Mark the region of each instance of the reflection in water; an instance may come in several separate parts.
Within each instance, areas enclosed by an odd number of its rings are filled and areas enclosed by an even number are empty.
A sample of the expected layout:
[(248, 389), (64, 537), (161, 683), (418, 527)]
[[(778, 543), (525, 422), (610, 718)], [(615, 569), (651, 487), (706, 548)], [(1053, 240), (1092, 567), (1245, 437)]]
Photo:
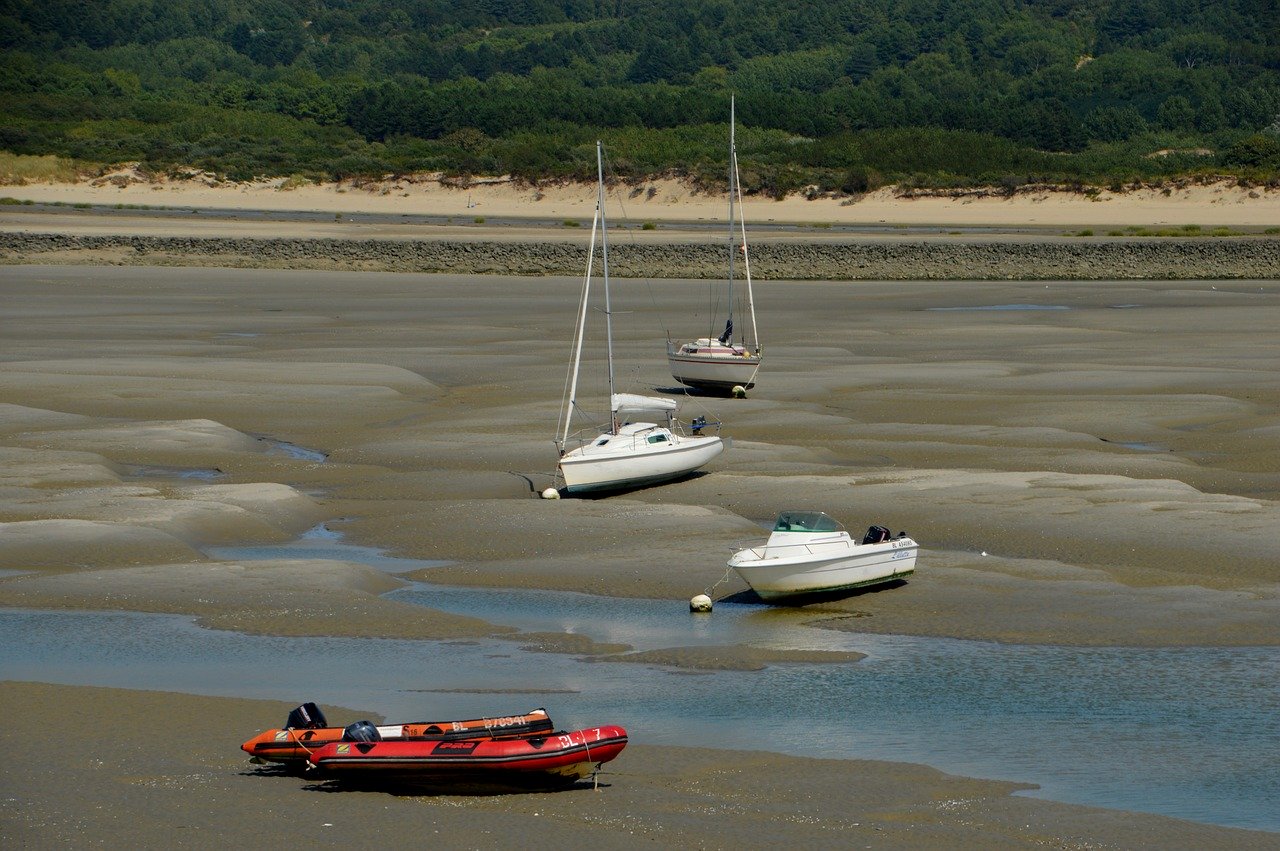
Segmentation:
[(277, 559), (320, 559), (353, 562), (372, 566), (389, 573), (401, 573), (424, 568), (441, 566), (451, 563), (444, 560), (406, 559), (387, 556), (382, 549), (342, 543), (343, 534), (320, 524), (307, 531), (296, 541), (280, 545), (268, 545), (206, 548), (205, 553), (212, 558), (229, 561), (253, 561)]

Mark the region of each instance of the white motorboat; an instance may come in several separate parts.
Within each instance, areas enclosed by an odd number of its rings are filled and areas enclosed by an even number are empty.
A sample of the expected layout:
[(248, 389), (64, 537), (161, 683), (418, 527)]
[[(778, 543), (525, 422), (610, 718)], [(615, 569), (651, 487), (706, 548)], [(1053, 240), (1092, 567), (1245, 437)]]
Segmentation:
[[(614, 365), (612, 347), (612, 317), (609, 292), (607, 228), (602, 144), (597, 143), (598, 193), (587, 266), (577, 320), (572, 360), (556, 443), (560, 455), (558, 465), (568, 493), (610, 491), (638, 487), (679, 478), (707, 464), (727, 447), (727, 440), (707, 431), (718, 431), (719, 425), (699, 417), (686, 427), (675, 418), (678, 405), (673, 399), (614, 392)], [(606, 429), (571, 449), (570, 429), (575, 412), (579, 412), (578, 395), (579, 377), (598, 234), (600, 244), (611, 422)], [(661, 422), (645, 421), (640, 417), (650, 417)]]
[(765, 545), (745, 548), (734, 553), (727, 564), (764, 600), (840, 592), (902, 579), (914, 572), (919, 546), (902, 532), (894, 538), (885, 527), (872, 526), (861, 542), (855, 542), (841, 524), (824, 513), (815, 511), (788, 511), (780, 513)]
[[(708, 336), (680, 344), (668, 339), (668, 359), (673, 377), (682, 384), (705, 391), (722, 392), (738, 387), (749, 389), (754, 386), (763, 355), (757, 330), (745, 226), (740, 214), (742, 200), (736, 149), (734, 108), (731, 101), (729, 180), (729, 239), (726, 324), (719, 337)], [(735, 344), (734, 329), (735, 296), (736, 260), (740, 253), (745, 283), (745, 300), (739, 311), (749, 316), (749, 326)]]

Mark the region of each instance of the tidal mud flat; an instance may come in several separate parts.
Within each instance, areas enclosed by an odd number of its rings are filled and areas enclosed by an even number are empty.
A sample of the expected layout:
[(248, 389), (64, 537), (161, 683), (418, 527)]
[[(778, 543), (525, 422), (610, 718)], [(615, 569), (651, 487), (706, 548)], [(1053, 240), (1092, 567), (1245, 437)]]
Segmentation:
[[(544, 588), (683, 601), (723, 579), (726, 553), (783, 507), (818, 507), (858, 528), (874, 521), (907, 530), (924, 545), (919, 572), (907, 586), (823, 605), (847, 630), (1085, 646), (1276, 646), (1280, 641), (1276, 561), (1280, 487), (1280, 379), (1274, 370), (1280, 291), (1272, 281), (762, 282), (756, 292), (768, 367), (748, 400), (686, 398), (683, 413), (720, 418), (735, 445), (702, 476), (605, 500), (536, 500), (554, 468), (553, 434), (579, 283), (578, 279), (227, 269), (11, 265), (0, 271), (6, 351), (0, 377), (0, 451), (5, 461), (0, 506), (0, 571), (0, 605), (188, 613), (212, 627), (270, 634), (462, 639), (504, 635), (509, 627), (383, 598), (399, 580), (366, 566), (334, 561), (221, 562), (205, 555), (211, 546), (287, 541), (321, 521), (400, 556), (448, 561), (418, 575), (451, 585)], [(707, 283), (676, 279), (622, 287), (617, 343), (625, 390), (667, 390), (663, 334), (701, 333), (706, 325)], [(989, 833), (968, 834), (966, 812), (939, 814), (942, 841), (1024, 844), (1026, 834), (1001, 834), (1025, 813), (992, 816)], [(1093, 812), (1090, 838), (1129, 845), (1116, 820)], [(560, 647), (579, 654), (619, 652), (564, 636)], [(659, 662), (677, 668), (695, 661), (669, 651)], [(179, 697), (147, 698), (159, 712)], [(716, 596), (745, 591), (726, 583)]]

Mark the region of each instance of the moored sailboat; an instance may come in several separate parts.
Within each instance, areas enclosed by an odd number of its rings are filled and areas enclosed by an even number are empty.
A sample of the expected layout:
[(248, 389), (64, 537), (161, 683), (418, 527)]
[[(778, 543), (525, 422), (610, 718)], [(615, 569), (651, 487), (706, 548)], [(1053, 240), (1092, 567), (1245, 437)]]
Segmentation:
[[(611, 491), (638, 487), (679, 478), (705, 465), (724, 450), (727, 442), (718, 435), (702, 433), (719, 427), (698, 417), (685, 429), (675, 417), (677, 402), (671, 399), (615, 392), (607, 228), (602, 144), (597, 142), (598, 191), (589, 252), (574, 340), (574, 349), (556, 442), (559, 453), (558, 467), (568, 493)], [(598, 235), (601, 254), (601, 276), (605, 317), (610, 413), (608, 428), (575, 448), (569, 448), (571, 423), (578, 406), (579, 376)]]
[[(741, 215), (741, 188), (736, 149), (734, 105), (731, 99), (729, 185), (728, 316), (723, 330), (718, 337), (708, 336), (680, 344), (668, 339), (668, 359), (673, 377), (682, 384), (704, 391), (723, 392), (739, 387), (749, 389), (754, 387), (763, 356), (757, 329), (745, 225)], [(745, 283), (745, 297), (741, 312), (749, 318), (749, 327), (736, 340), (734, 329), (736, 261), (740, 253)]]

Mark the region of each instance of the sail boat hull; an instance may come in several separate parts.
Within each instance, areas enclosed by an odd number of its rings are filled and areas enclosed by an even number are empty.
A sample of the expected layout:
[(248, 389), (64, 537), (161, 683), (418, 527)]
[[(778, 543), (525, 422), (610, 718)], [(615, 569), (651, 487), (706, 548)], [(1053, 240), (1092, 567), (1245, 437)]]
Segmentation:
[(698, 389), (718, 391), (726, 391), (738, 386), (748, 389), (753, 388), (761, 360), (759, 354), (752, 354), (742, 347), (730, 346), (686, 344), (679, 347), (668, 345), (668, 360), (672, 375), (680, 383)]
[(633, 423), (623, 427), (618, 434), (603, 435), (595, 441), (566, 453), (560, 459), (559, 465), (567, 493), (586, 493), (622, 490), (668, 481), (685, 476), (706, 464), (725, 450), (728, 441), (717, 436), (690, 436), (675, 434), (663, 427), (647, 423)]

